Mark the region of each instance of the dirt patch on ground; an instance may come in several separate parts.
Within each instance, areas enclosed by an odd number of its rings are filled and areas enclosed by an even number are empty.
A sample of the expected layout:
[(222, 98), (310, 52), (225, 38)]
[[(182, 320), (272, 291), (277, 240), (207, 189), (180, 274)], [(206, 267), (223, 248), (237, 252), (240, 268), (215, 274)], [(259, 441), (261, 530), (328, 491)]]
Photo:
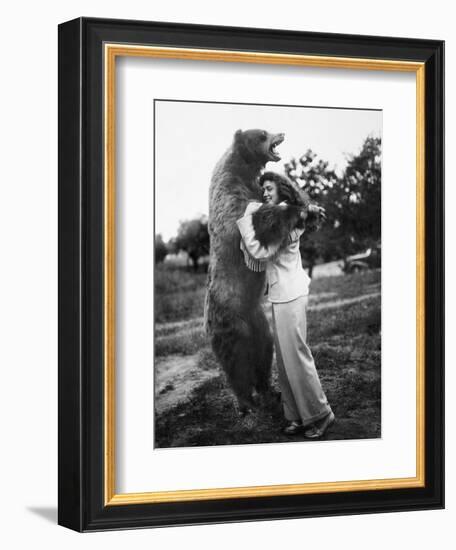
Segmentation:
[(198, 354), (186, 356), (172, 355), (158, 359), (155, 363), (155, 409), (157, 414), (163, 414), (173, 407), (190, 399), (194, 392), (201, 384), (217, 375), (217, 372), (200, 369), (198, 365)]

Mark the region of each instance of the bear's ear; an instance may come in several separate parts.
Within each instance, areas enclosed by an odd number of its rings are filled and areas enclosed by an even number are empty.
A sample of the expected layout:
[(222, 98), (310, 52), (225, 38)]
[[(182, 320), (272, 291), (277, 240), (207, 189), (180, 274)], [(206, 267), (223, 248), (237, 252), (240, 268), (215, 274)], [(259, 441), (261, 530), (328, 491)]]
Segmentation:
[(241, 129), (239, 129), (235, 132), (234, 137), (235, 142), (241, 141), (240, 140), (241, 138), (243, 133)]

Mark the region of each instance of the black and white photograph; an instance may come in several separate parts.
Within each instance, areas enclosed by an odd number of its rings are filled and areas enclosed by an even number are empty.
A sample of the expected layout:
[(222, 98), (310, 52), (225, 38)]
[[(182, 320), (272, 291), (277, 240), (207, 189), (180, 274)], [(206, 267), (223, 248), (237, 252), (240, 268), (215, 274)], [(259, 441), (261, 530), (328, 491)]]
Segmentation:
[(381, 251), (382, 110), (318, 106), (207, 102), (159, 99), (154, 101), (154, 198), (155, 202), (154, 337), (154, 448), (191, 447), (381, 438), (382, 434), (381, 411)]

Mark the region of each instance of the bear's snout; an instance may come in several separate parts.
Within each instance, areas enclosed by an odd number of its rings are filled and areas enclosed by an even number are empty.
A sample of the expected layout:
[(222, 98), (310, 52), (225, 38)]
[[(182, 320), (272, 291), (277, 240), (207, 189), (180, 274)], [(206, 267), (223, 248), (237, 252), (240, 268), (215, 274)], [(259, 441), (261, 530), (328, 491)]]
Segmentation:
[(281, 158), (276, 149), (284, 140), (285, 139), (285, 135), (284, 133), (281, 133), (273, 135), (270, 141), (269, 149), (268, 151), (270, 160), (277, 161)]

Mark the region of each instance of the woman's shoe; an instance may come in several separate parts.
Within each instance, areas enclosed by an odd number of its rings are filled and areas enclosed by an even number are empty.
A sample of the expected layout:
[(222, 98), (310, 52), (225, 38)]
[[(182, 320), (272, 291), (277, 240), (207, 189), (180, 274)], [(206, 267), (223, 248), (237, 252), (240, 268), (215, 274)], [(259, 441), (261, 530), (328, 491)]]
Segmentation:
[(306, 438), (311, 439), (318, 439), (322, 437), (330, 426), (334, 423), (335, 419), (334, 413), (331, 411), (323, 420), (321, 424), (318, 427), (314, 425), (313, 427), (308, 430), (306, 430), (304, 434)]
[(286, 435), (294, 435), (299, 432), (303, 429), (302, 423), (297, 421), (292, 421), (289, 425), (284, 428), (283, 433)]

